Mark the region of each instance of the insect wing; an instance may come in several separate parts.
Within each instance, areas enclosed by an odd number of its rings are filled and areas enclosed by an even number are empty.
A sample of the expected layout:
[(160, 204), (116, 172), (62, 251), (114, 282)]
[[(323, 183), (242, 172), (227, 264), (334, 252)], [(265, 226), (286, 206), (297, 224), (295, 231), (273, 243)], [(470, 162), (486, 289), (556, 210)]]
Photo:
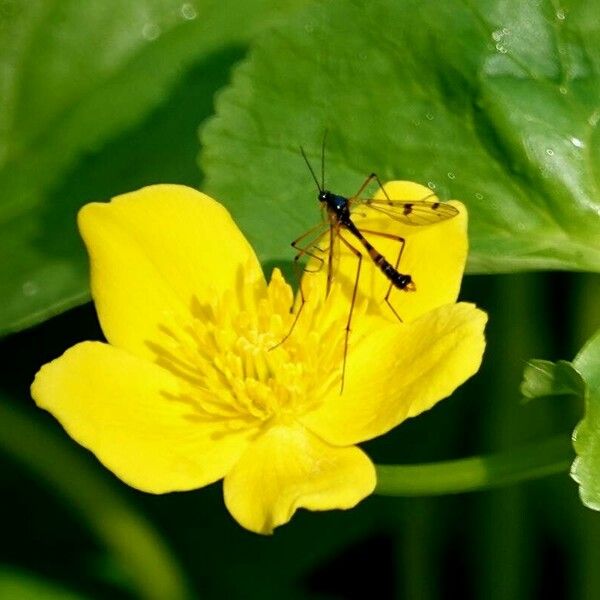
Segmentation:
[(457, 208), (449, 204), (437, 201), (421, 200), (410, 201), (402, 200), (390, 200), (385, 198), (383, 199), (368, 199), (360, 200), (360, 205), (365, 205), (393, 219), (405, 224), (415, 226), (421, 226), (433, 224), (455, 217), (459, 212)]

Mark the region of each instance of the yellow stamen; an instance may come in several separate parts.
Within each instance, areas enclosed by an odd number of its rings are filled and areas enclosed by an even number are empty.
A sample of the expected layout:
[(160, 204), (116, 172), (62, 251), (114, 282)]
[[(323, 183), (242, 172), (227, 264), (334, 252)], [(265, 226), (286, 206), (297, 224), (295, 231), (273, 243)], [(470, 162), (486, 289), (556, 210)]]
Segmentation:
[(340, 383), (344, 333), (344, 320), (327, 318), (329, 300), (320, 297), (316, 290), (304, 290), (308, 300), (291, 336), (280, 344), (290, 329), (294, 316), (290, 309), (293, 297), (290, 287), (276, 269), (265, 293), (263, 283), (244, 282), (242, 298), (235, 307), (233, 293), (226, 293), (209, 305), (195, 307), (192, 325), (187, 325), (186, 334), (178, 336), (170, 331), (166, 331), (165, 345), (156, 345), (157, 361), (177, 375), (182, 383), (182, 397), (194, 410), (194, 419), (223, 420), (225, 428), (252, 427), (276, 420), (289, 421), (316, 407), (324, 391)]

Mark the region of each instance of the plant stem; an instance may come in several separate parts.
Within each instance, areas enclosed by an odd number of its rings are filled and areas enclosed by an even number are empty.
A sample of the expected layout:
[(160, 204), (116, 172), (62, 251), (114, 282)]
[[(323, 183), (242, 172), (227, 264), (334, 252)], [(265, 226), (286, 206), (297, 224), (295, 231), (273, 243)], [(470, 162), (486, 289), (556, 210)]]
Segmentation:
[(558, 473), (568, 471), (574, 455), (569, 435), (563, 434), (536, 444), (526, 445), (514, 450), (450, 461), (410, 465), (376, 465), (378, 481), (375, 493), (380, 495), (395, 496), (430, 496), (477, 491), (509, 485)]
[(94, 469), (78, 449), (44, 426), (43, 422), (18, 409), (4, 397), (0, 396), (0, 449), (25, 466), (74, 509), (127, 575), (138, 597), (145, 600), (164, 599), (182, 600), (189, 597), (184, 577), (173, 557), (149, 522), (118, 493), (110, 480)]

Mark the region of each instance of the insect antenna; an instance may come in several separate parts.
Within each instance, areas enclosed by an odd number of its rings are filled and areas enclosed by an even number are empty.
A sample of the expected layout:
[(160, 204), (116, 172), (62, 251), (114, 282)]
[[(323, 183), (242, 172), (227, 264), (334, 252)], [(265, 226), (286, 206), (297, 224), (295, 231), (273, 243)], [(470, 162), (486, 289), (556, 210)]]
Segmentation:
[(310, 163), (302, 146), (300, 146), (300, 150), (303, 157), (317, 186), (318, 190), (319, 188), (319, 192), (323, 192), (323, 187), (320, 185), (315, 173)]
[(322, 142), (321, 165), (321, 189), (325, 189), (325, 148), (328, 131), (326, 128), (323, 138)]

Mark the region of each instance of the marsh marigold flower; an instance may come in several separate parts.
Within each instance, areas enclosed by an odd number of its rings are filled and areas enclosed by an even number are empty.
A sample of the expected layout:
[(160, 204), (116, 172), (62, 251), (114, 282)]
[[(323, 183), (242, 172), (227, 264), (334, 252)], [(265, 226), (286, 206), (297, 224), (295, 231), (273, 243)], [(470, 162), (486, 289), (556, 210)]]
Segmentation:
[[(37, 405), (51, 412), (75, 440), (93, 452), (103, 464), (129, 485), (147, 492), (160, 493), (199, 488), (223, 478), (225, 504), (236, 520), (251, 531), (268, 533), (291, 518), (296, 509), (322, 510), (352, 507), (375, 489), (375, 466), (356, 444), (380, 435), (446, 397), (479, 368), (484, 346), (485, 314), (470, 304), (456, 302), (467, 251), (466, 212), (459, 202), (460, 215), (436, 226), (409, 229), (393, 224), (408, 239), (401, 266), (416, 280), (417, 293), (395, 292), (392, 300), (405, 322), (399, 323), (381, 302), (387, 282), (377, 270), (364, 266), (349, 345), (343, 394), (339, 394), (344, 332), (349, 307), (348, 288), (354, 277), (356, 262), (342, 255), (332, 291), (326, 299), (321, 275), (304, 276), (308, 301), (289, 340), (274, 348), (291, 328), (293, 293), (277, 269), (267, 284), (256, 256), (226, 210), (208, 196), (183, 186), (157, 185), (114, 198), (111, 202), (86, 204), (79, 213), (79, 226), (91, 259), (91, 290), (107, 343), (82, 342), (40, 369), (31, 388)], [(387, 189), (392, 197), (424, 198), (430, 191), (415, 184), (392, 182)], [(391, 239), (377, 245), (391, 257), (398, 252)]]

